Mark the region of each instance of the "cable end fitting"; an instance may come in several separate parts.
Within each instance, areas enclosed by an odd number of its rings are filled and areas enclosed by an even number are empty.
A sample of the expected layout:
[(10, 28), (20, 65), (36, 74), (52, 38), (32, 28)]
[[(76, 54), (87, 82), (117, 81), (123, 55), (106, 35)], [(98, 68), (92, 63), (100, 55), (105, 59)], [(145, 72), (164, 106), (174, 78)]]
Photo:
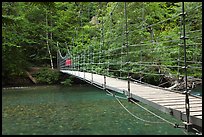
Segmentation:
[(175, 123), (174, 128), (178, 128), (179, 126), (180, 125), (176, 124)]

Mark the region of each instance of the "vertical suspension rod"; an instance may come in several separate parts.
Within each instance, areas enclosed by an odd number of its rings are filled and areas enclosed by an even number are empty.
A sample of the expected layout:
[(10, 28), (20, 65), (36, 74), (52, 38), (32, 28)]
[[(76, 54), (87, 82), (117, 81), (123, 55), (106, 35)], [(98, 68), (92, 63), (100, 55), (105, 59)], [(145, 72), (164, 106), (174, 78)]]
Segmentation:
[[(79, 60), (80, 60), (79, 48), (78, 47), (79, 45), (77, 45), (77, 70), (78, 70), (78, 76), (79, 76), (79, 71), (80, 71), (80, 61)], [(76, 37), (80, 36), (78, 35), (78, 32), (80, 29), (79, 28), (80, 28), (80, 15), (81, 13), (79, 14), (79, 19), (78, 20), (79, 22), (78, 23), (79, 23), (79, 27), (77, 28), (77, 31), (76, 31)], [(81, 11), (80, 11), (81, 12)]]
[[(74, 52), (72, 52), (72, 63), (71, 66), (73, 72), (74, 69)], [(74, 49), (74, 36), (72, 34), (72, 46)]]
[(130, 93), (130, 81), (129, 66), (129, 53), (128, 38), (128, 31), (127, 16), (127, 9), (126, 2), (124, 2), (124, 9), (125, 23), (125, 30), (126, 42), (125, 42), (127, 50), (127, 59), (128, 63), (127, 61), (128, 68), (127, 72), (128, 70), (128, 77), (127, 75), (128, 83), (128, 93), (129, 99), (131, 94)]
[[(140, 65), (141, 63), (140, 67), (139, 76), (140, 76), (139, 80), (141, 83), (142, 79), (142, 69), (141, 71), (142, 67), (142, 55), (143, 53), (142, 48), (142, 44), (144, 44), (143, 39), (144, 41), (144, 37), (143, 37), (141, 42), (139, 43), (141, 44), (140, 47)], [(144, 30), (145, 23), (144, 25), (145, 21), (144, 17), (145, 19), (144, 14), (145, 10), (144, 12), (145, 5), (144, 7), (144, 2), (142, 2), (142, 30)]]
[[(101, 47), (102, 52), (103, 53), (104, 49), (104, 24), (102, 10), (103, 12), (102, 7), (103, 9), (102, 3), (100, 3), (101, 10), (102, 20), (102, 32), (101, 30), (102, 38), (102, 48)], [(105, 70), (103, 76), (104, 74), (104, 91), (106, 88), (106, 77)], [(105, 58), (105, 53), (104, 56), (101, 57)], [(102, 49), (103, 48), (103, 51)], [(100, 52), (101, 52), (101, 51), (100, 50)], [(102, 55), (103, 55), (103, 54), (102, 54)]]
[(60, 65), (59, 67), (60, 60), (58, 59), (60, 59), (59, 55), (59, 51), (58, 42), (57, 43), (57, 49), (58, 47), (57, 54), (57, 69), (60, 70)]
[[(91, 58), (90, 56), (91, 60), (91, 69), (90, 67), (91, 71), (90, 69), (91, 75), (91, 83), (93, 83), (93, 68), (94, 64), (93, 51), (93, 45), (91, 45)], [(92, 40), (93, 42), (93, 39)]]
[[(76, 56), (75, 57), (74, 66), (75, 72), (77, 69), (77, 50), (75, 54)], [(75, 40), (77, 40), (77, 28), (75, 26)]]
[(183, 39), (184, 53), (184, 63), (185, 67), (184, 65), (185, 77), (185, 106), (186, 110), (187, 122), (187, 131), (189, 131), (189, 120), (190, 114), (189, 116), (190, 112), (190, 109), (189, 111), (190, 107), (189, 100), (189, 95), (187, 87), (187, 70), (186, 55), (186, 39), (187, 39), (185, 35), (185, 17), (186, 13), (184, 11), (184, 2), (182, 2), (182, 15), (181, 13), (182, 17), (183, 32), (183, 36), (180, 38)]
[[(108, 40), (108, 64), (107, 71), (107, 75), (109, 75), (110, 61), (110, 43), (111, 45), (110, 40)], [(110, 14), (110, 28), (109, 26), (110, 34), (110, 39), (112, 36), (112, 26), (113, 18), (112, 17), (113, 13), (111, 11)]]
[[(84, 48), (84, 42), (83, 29), (83, 25), (82, 21), (83, 23), (82, 18), (83, 4), (82, 5), (80, 9), (80, 24), (82, 32), (82, 45)], [(83, 72), (84, 76), (84, 80), (85, 78), (85, 49), (82, 56), (83, 63), (82, 68), (83, 66), (83, 70), (84, 74)]]
[[(100, 65), (101, 61), (101, 32), (100, 35), (99, 42), (100, 50), (99, 48), (100, 51), (98, 53), (98, 60), (100, 68), (101, 68), (101, 63)], [(99, 16), (100, 16), (102, 10), (101, 7), (101, 1), (100, 3)], [(99, 31), (102, 31), (100, 27), (99, 26)], [(100, 72), (99, 73), (100, 75)]]

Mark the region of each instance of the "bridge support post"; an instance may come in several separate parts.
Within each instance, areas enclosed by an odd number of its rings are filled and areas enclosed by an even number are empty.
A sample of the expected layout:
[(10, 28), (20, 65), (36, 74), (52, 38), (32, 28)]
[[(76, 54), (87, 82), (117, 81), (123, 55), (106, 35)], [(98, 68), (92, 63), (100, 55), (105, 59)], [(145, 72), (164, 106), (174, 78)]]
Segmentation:
[(91, 82), (93, 85), (93, 71), (91, 74)]
[(184, 52), (184, 63), (185, 67), (184, 65), (185, 76), (184, 81), (185, 79), (185, 96), (186, 94), (185, 98), (185, 102), (186, 114), (186, 120), (187, 118), (185, 126), (188, 132), (190, 129), (190, 125), (191, 125), (189, 121), (190, 117), (190, 107), (189, 98), (189, 94), (187, 86), (188, 86), (187, 83), (187, 69), (186, 54), (186, 39), (187, 39), (185, 35), (185, 17), (186, 13), (184, 11), (184, 2), (182, 2), (182, 13), (180, 14), (182, 17), (182, 22), (183, 34), (184, 35), (179, 38), (183, 40)]
[(127, 6), (125, 1), (124, 3), (124, 11), (125, 25), (125, 36), (126, 42), (125, 43), (127, 50), (126, 54), (127, 56), (127, 61), (129, 62), (126, 62), (128, 66), (128, 74), (127, 78), (128, 82), (128, 98), (131, 98), (130, 87), (130, 74), (129, 70), (130, 70), (129, 66), (130, 62), (129, 53), (128, 38), (128, 28), (127, 13)]
[(128, 74), (128, 98), (131, 98), (130, 87), (130, 79)]
[(104, 91), (106, 88), (106, 76), (104, 74)]

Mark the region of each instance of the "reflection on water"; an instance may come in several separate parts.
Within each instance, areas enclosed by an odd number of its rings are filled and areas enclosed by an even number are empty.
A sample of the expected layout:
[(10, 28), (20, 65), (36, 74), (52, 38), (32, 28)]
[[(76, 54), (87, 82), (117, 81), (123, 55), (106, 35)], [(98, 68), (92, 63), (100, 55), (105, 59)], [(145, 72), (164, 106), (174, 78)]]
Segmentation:
[[(85, 134), (96, 135), (106, 134), (113, 135), (126, 134), (139, 135), (180, 135), (185, 134), (184, 129), (175, 128), (171, 125), (164, 122), (159, 124), (147, 123), (137, 119), (129, 114), (117, 101), (114, 97), (106, 95), (105, 92), (94, 87), (85, 85), (87, 86), (62, 87), (58, 86), (48, 86), (34, 87), (22, 89), (13, 89), (11, 90), (7, 89), (2, 91), (2, 134), (9, 135), (9, 134), (42, 135), (87, 135)], [(124, 99), (119, 99), (122, 103), (129, 111), (137, 116), (146, 120), (155, 122), (162, 121), (146, 111)], [(162, 117), (174, 123), (182, 124), (182, 122), (169, 115), (163, 113), (144, 104), (140, 103), (142, 105)]]

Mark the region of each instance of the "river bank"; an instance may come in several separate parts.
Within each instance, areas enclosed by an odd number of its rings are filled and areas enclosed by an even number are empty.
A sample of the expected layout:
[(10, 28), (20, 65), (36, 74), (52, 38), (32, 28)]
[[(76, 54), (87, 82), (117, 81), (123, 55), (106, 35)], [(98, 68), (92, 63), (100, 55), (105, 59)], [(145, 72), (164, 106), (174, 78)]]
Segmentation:
[[(86, 82), (82, 80), (77, 78), (64, 73), (62, 73), (60, 72), (59, 78), (57, 82), (53, 84), (38, 83), (40, 82), (34, 83), (29, 77), (23, 76), (25, 77), (20, 76), (22, 77), (15, 77), (9, 78), (5, 81), (2, 80), (2, 88), (5, 89), (17, 89), (29, 87), (38, 86), (56, 85), (63, 85), (62, 82), (68, 79), (71, 81), (71, 85), (69, 85), (67, 86), (76, 85), (83, 84), (81, 85), (87, 84)], [(202, 96), (202, 84), (198, 85), (195, 86), (195, 87), (191, 89), (190, 93), (197, 96)], [(179, 89), (179, 91), (184, 91), (184, 88), (183, 90)]]
[(2, 80), (2, 88), (22, 88), (34, 86), (39, 86), (54, 85), (61, 85), (61, 82), (67, 79), (71, 79), (72, 82), (70, 83), (73, 85), (81, 84), (85, 84), (87, 83), (83, 81), (74, 77), (71, 77), (70, 75), (62, 73), (60, 73), (60, 76), (58, 81), (54, 84), (48, 84), (42, 83), (36, 82), (38, 83), (33, 83), (33, 82), (29, 77), (23, 76), (8, 78), (6, 80)]

